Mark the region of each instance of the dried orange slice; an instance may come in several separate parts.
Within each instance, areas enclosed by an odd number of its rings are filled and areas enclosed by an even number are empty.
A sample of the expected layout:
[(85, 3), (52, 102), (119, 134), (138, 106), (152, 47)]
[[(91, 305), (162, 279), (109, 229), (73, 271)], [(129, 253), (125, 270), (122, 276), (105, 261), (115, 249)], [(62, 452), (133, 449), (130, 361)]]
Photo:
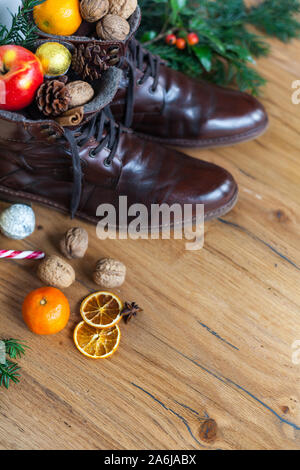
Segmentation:
[(89, 325), (93, 327), (100, 328), (110, 328), (115, 325), (120, 321), (122, 317), (121, 313), (123, 308), (123, 304), (121, 300), (115, 295), (111, 293), (107, 292), (95, 292), (84, 299), (81, 305), (80, 310), (81, 315), (84, 321)]
[(121, 336), (119, 327), (116, 325), (108, 329), (96, 328), (89, 325), (82, 321), (76, 327), (74, 331), (74, 341), (77, 348), (81, 353), (87, 357), (94, 359), (100, 359), (107, 358), (113, 355), (118, 348)]

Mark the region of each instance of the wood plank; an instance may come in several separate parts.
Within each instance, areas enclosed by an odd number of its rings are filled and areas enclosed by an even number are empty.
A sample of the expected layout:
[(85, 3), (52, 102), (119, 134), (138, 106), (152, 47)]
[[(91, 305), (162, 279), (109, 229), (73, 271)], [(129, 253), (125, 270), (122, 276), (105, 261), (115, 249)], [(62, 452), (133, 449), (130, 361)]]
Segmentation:
[[(52, 337), (38, 337), (28, 332), (21, 318), (21, 307), (25, 294), (41, 285), (35, 274), (36, 262), (0, 262), (1, 335), (24, 338), (32, 348), (21, 362), (23, 370), (21, 383), (6, 390), (0, 388), (0, 449), (7, 449), (256, 449), (300, 449), (299, 365), (292, 364), (292, 343), (300, 338), (299, 323), (300, 302), (299, 281), (300, 262), (299, 245), (300, 210), (299, 107), (291, 103), (291, 82), (300, 77), (299, 42), (286, 46), (274, 40), (271, 58), (260, 60), (259, 68), (269, 82), (262, 99), (270, 115), (271, 124), (268, 132), (258, 140), (233, 147), (207, 151), (188, 150), (188, 154), (222, 165), (233, 173), (240, 186), (240, 199), (234, 210), (222, 219), (206, 224), (205, 247), (199, 252), (188, 252), (181, 240), (97, 240), (94, 226), (79, 222), (90, 232), (90, 246), (85, 259), (72, 262), (78, 276), (75, 284), (64, 291), (70, 300), (72, 312), (70, 323), (64, 331)], [(79, 301), (95, 288), (91, 275), (96, 260), (104, 255), (118, 258), (128, 266), (127, 282), (117, 291), (123, 299), (134, 300), (144, 308), (144, 313), (129, 325), (121, 325), (122, 340), (119, 350), (110, 360), (92, 362), (80, 355), (73, 345), (72, 332), (79, 319)], [(66, 216), (34, 205), (40, 230), (24, 241), (16, 242), (1, 237), (3, 248), (42, 248), (49, 253), (58, 253), (58, 240), (62, 233), (74, 224)], [(208, 416), (216, 420), (218, 428), (217, 439), (209, 444), (200, 439), (199, 428)]]

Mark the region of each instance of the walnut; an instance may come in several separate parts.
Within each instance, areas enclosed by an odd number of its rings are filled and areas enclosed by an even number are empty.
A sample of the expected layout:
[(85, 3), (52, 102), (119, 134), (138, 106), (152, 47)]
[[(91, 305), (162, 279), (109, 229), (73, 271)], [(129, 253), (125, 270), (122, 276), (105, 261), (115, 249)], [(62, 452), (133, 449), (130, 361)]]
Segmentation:
[(99, 37), (104, 40), (121, 41), (125, 40), (130, 31), (130, 27), (128, 22), (123, 18), (117, 15), (107, 14), (102, 20), (97, 23), (96, 30)]
[(93, 87), (89, 83), (82, 81), (78, 80), (78, 81), (71, 82), (66, 85), (66, 88), (69, 95), (70, 96), (69, 109), (81, 106), (89, 102), (93, 98), (95, 93)]
[(120, 16), (124, 18), (124, 19), (128, 19), (133, 13), (136, 10), (137, 6), (137, 0), (109, 0), (109, 13), (111, 14)]
[(88, 22), (92, 23), (97, 21), (105, 16), (109, 11), (109, 0), (82, 0), (80, 4), (80, 9), (82, 18)]
[(100, 285), (105, 288), (113, 288), (121, 286), (124, 283), (126, 275), (126, 266), (120, 261), (108, 258), (103, 258), (105, 259), (100, 259), (97, 263), (93, 278), (96, 284)]
[(60, 288), (66, 288), (70, 286), (75, 280), (75, 272), (73, 268), (65, 261), (61, 258), (55, 255), (53, 255), (44, 259), (39, 265), (37, 274), (41, 281), (47, 285)]
[(68, 230), (60, 242), (60, 247), (61, 251), (68, 259), (77, 258), (83, 258), (85, 254), (88, 247), (88, 234), (86, 230), (82, 228), (77, 227), (73, 227)]

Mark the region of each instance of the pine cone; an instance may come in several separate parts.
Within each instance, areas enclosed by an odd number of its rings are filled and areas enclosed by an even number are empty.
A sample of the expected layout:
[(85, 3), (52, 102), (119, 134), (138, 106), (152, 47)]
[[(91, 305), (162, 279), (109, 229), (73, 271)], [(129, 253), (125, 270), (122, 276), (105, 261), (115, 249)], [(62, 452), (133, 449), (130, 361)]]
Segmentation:
[(59, 116), (68, 110), (71, 98), (68, 91), (64, 81), (55, 79), (53, 80), (48, 80), (42, 84), (38, 90), (36, 99), (39, 110), (45, 115), (49, 117), (55, 117)]
[(101, 76), (101, 72), (107, 70), (110, 66), (106, 63), (112, 58), (110, 56), (101, 54), (102, 52), (100, 45), (96, 45), (92, 43), (88, 43), (87, 45), (82, 44), (77, 48), (73, 54), (73, 58), (72, 65), (73, 70), (84, 79), (91, 80), (91, 81), (99, 79)]

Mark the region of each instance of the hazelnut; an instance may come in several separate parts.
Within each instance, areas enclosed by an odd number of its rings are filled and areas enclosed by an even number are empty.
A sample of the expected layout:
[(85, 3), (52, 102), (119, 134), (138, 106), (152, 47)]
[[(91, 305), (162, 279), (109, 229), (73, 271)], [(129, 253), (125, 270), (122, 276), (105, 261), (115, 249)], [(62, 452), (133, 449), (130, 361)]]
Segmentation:
[(69, 82), (66, 86), (67, 91), (70, 97), (69, 108), (73, 108), (81, 106), (89, 102), (93, 98), (95, 93), (93, 88), (88, 82), (80, 81)]
[(109, 9), (109, 0), (81, 0), (80, 6), (80, 10), (82, 18), (88, 22), (92, 23), (97, 21), (103, 17), (108, 13)]
[(99, 260), (96, 265), (96, 268), (93, 276), (95, 283), (105, 288), (113, 288), (121, 286), (124, 283), (126, 275), (126, 266), (120, 261), (108, 258), (104, 258)]
[(128, 19), (133, 13), (136, 10), (137, 6), (137, 0), (109, 0), (109, 13), (111, 14), (120, 16), (124, 18), (124, 19)]
[(73, 227), (68, 230), (60, 242), (60, 247), (61, 251), (68, 259), (77, 258), (83, 258), (87, 250), (88, 246), (88, 234), (86, 230), (82, 228), (77, 227)]
[(96, 30), (99, 37), (104, 40), (121, 41), (125, 40), (130, 31), (130, 27), (128, 22), (123, 18), (117, 15), (107, 14), (102, 20), (97, 23)]
[(39, 265), (37, 274), (41, 281), (47, 285), (59, 288), (66, 288), (70, 286), (75, 280), (75, 272), (73, 268), (65, 261), (61, 258), (55, 255), (53, 255), (44, 259)]

